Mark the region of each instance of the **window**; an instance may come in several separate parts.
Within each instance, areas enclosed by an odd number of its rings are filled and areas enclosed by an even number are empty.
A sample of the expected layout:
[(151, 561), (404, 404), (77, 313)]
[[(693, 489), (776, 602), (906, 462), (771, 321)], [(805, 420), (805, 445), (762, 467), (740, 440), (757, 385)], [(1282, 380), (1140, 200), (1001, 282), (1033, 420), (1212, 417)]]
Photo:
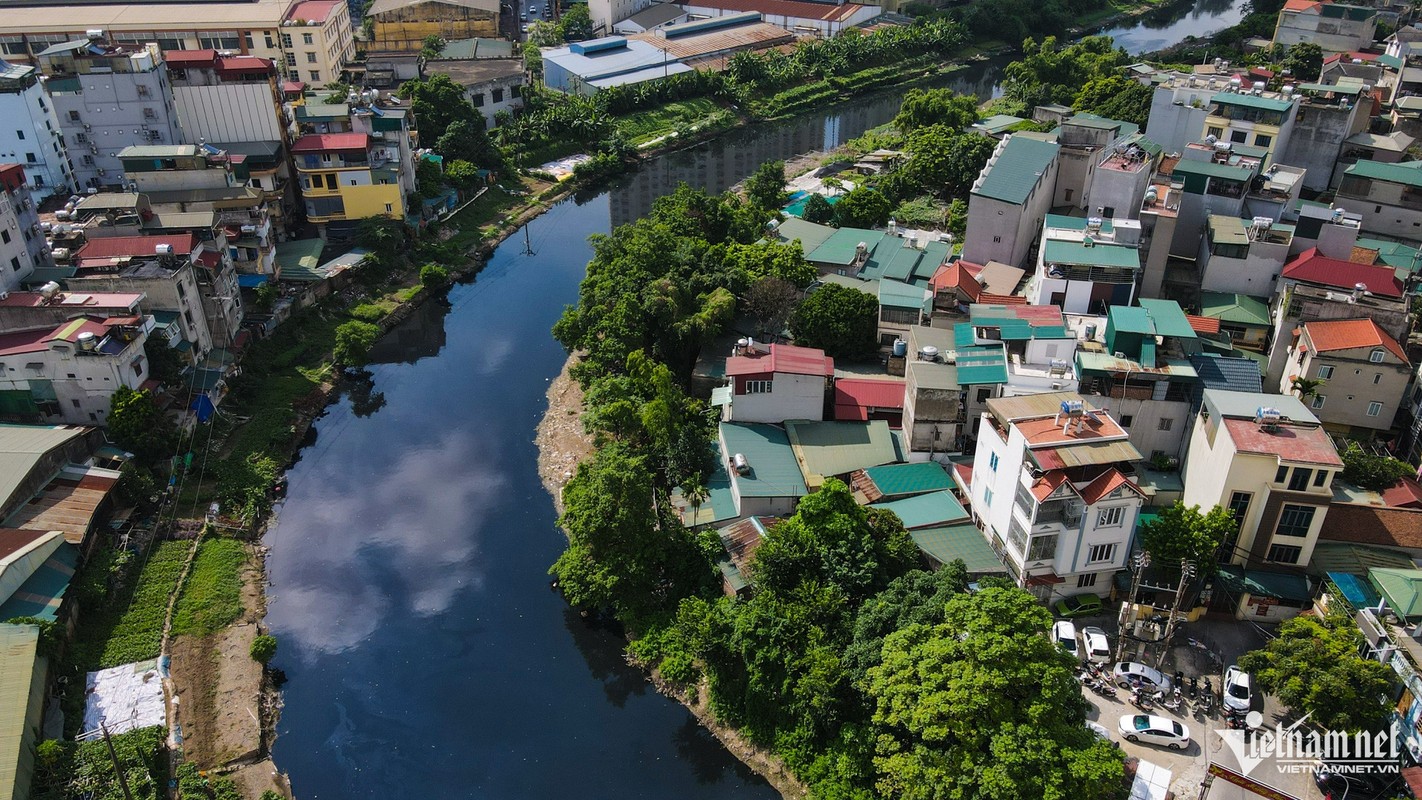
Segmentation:
[(310, 33), (303, 33), (302, 36), (304, 44), (309, 45), (314, 45), (314, 35)]
[(1288, 470), (1288, 466), (1280, 466), (1277, 470), (1273, 483), (1280, 484), (1284, 483), (1287, 477)]
[(991, 507), (993, 498), (993, 491), (989, 488), (985, 488), (984, 493), (984, 505), (989, 508)]
[(300, 81), (300, 71), (292, 69), (288, 73), (288, 79), (292, 81)]
[(1303, 537), (1307, 535), (1317, 509), (1313, 506), (1286, 504), (1282, 508), (1278, 525), (1275, 531), (1275, 536)]
[(1230, 142), (1242, 144), (1246, 143), (1249, 134), (1245, 131), (1231, 131), (1230, 136)]
[(297, 62), (295, 54), (289, 52), (285, 54), (286, 62), (288, 66), (295, 66)]
[(1002, 240), (1000, 235), (995, 235), (993, 238), (994, 243), (1001, 243)]
[(1323, 487), (1328, 477), (1329, 473), (1326, 469), (1317, 471), (1313, 485), (1316, 487)]
[(1207, 136), (1212, 136), (1218, 139), (1223, 135), (1223, 129), (1216, 127), (1211, 127), (1207, 129)]
[(977, 392), (976, 402), (979, 404), (983, 404), (990, 398), (992, 389), (988, 388), (979, 388)]
[(1158, 431), (1171, 431), (1173, 424), (1173, 418), (1161, 418), (1158, 423)]
[(485, 96), (483, 92), (479, 92), (471, 95), (471, 99), (473, 107), (483, 107), (485, 104)]
[(1118, 506), (1114, 507), (1101, 509), (1098, 513), (1097, 527), (1117, 527), (1123, 524), (1125, 507)]
[(1252, 499), (1252, 493), (1236, 491), (1232, 493), (1229, 504), (1229, 508), (1237, 524), (1242, 525)]
[(16, 132), (18, 140), (24, 140), (25, 136), (23, 130), (17, 130)]
[(143, 107), (143, 118), (151, 120), (157, 118), (156, 111), (151, 107)]
[(312, 70), (308, 73), (311, 81), (318, 83), (321, 81), (321, 74), (319, 70)]
[(1303, 491), (1307, 490), (1309, 482), (1312, 476), (1312, 470), (1307, 468), (1295, 468), (1290, 479), (1288, 487), (1290, 491)]
[(1287, 564), (1296, 564), (1301, 556), (1302, 548), (1297, 546), (1285, 545), (1274, 545), (1270, 547), (1265, 559), (1272, 562)]
[(81, 408), (81, 404), (79, 399), (72, 399), (72, 403), (75, 408)]
[(1009, 526), (1008, 537), (1008, 542), (1014, 552), (1025, 553), (1027, 537), (1026, 531), (1014, 515), (1011, 519)]
[(8, 244), (11, 240), (12, 237), (7, 229), (0, 229), (0, 243), (4, 243)]
[(1074, 191), (1071, 189), (1066, 189), (1064, 193), (1064, 202), (1071, 202), (1073, 198)]
[(1381, 363), (1384, 359), (1384, 350), (1379, 348), (1371, 351), (1369, 357), (1369, 361), (1372, 363)]
[(1372, 417), (1380, 416), (1379, 415), (1382, 409), (1382, 403), (1375, 401), (1368, 403), (1367, 412), (1367, 416)]
[(990, 469), (995, 473), (1000, 463), (999, 455), (993, 452), (990, 456), (989, 463)]
[(387, 203), (385, 206), (385, 210), (388, 214), (393, 212), (393, 204)]
[(1334, 367), (1330, 365), (1323, 365), (1319, 367), (1317, 378), (1321, 380), (1327, 380), (1332, 378), (1334, 371)]
[(745, 394), (750, 394), (771, 393), (773, 388), (773, 380), (747, 380), (745, 383)]
[(1031, 541), (1026, 561), (1039, 561), (1050, 560), (1054, 558), (1058, 538), (1056, 534), (1034, 537)]
[(1120, 424), (1125, 428), (1131, 427), (1133, 420), (1133, 415), (1122, 415), (1120, 420)]
[(1374, 376), (1372, 383), (1375, 385), (1380, 384), (1381, 379), (1382, 375), (1379, 373)]
[(306, 59), (307, 63), (317, 63), (317, 54), (314, 52), (306, 52)]
[(497, 103), (504, 101), (504, 90), (501, 88), (495, 88), (491, 90), (492, 102)]
[(1258, 147), (1269, 147), (1272, 142), (1272, 136), (1266, 135), (1256, 134), (1254, 144)]
[(255, 45), (253, 33), (249, 31), (244, 33), (244, 38), (246, 47), (249, 51), (255, 49)]
[(19, 272), (21, 267), (20, 262), (18, 257), (12, 257), (10, 261), (11, 270), (17, 273)]
[(293, 45), (292, 35), (283, 33), (280, 37), (282, 46), (284, 48), (291, 48)]
[(95, 162), (93, 156), (89, 154), (82, 155), (82, 163), (86, 166), (93, 166)]
[(1116, 547), (1115, 543), (1091, 546), (1089, 550), (1087, 562), (1089, 563), (1108, 562), (1113, 560)]
[(1325, 406), (1326, 399), (1326, 395), (1316, 395), (1312, 398), (1311, 405), (1312, 409), (1321, 409)]
[(516, 99), (521, 97), (521, 87), (517, 85), (513, 85), (510, 90), (511, 97)]
[(1079, 576), (1077, 586), (1079, 588), (1090, 588), (1095, 586), (1097, 582), (1098, 574), (1093, 573)]
[(70, 121), (75, 122), (79, 122), (81, 118), (78, 110), (70, 110), (68, 113)]

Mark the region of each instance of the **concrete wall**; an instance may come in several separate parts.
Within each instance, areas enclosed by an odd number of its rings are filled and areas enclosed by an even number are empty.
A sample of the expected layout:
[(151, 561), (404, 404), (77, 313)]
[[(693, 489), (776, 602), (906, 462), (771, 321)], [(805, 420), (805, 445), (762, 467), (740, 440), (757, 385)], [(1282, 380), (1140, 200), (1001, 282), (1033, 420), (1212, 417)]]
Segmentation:
[(1259, 297), (1270, 297), (1274, 292), (1277, 279), (1287, 258), (1288, 245), (1263, 242), (1252, 242), (1244, 259), (1210, 255), (1208, 238), (1201, 238), (1199, 259), (1202, 288), (1209, 291), (1238, 293)]
[(50, 265), (51, 261), (45, 250), (44, 236), (36, 227), (38, 219), (35, 200), (21, 189), (14, 192), (0, 190), (0, 291), (14, 291), (20, 287), (20, 283), (27, 279), (36, 267)]
[(371, 50), (406, 52), (419, 52), (427, 35), (438, 35), (448, 40), (499, 36), (497, 11), (432, 2), (426, 2), (391, 10), (371, 17), (374, 22), (374, 39)]
[[(1182, 447), (1190, 422), (1189, 402), (1183, 401), (1171, 401), (1148, 399), (1106, 397), (1098, 394), (1084, 394), (1083, 398), (1092, 406), (1109, 409), (1111, 417), (1119, 422), (1126, 431), (1132, 444), (1148, 459), (1157, 451), (1172, 457), (1178, 457), (1183, 451)], [(1168, 424), (1169, 430), (1163, 430), (1161, 424)], [(1133, 385), (1132, 392), (1137, 392)]]
[(1376, 14), (1366, 20), (1357, 21), (1333, 18), (1324, 18), (1316, 13), (1281, 11), (1275, 33), (1274, 44), (1291, 46), (1303, 42), (1311, 42), (1319, 45), (1326, 53), (1365, 50), (1375, 38), (1377, 19)]
[(743, 394), (746, 377), (735, 377), (732, 403), (727, 417), (727, 421), (780, 424), (787, 420), (822, 420), (825, 401), (825, 377), (779, 373), (765, 378), (773, 377), (771, 393)]
[[(522, 91), (527, 80), (520, 75), (467, 88), (465, 95), (485, 118), (486, 125), (491, 129), (496, 127), (495, 115), (502, 111), (512, 112), (523, 107)], [(500, 94), (500, 99), (495, 100), (496, 89)], [(481, 103), (474, 102), (476, 97), (483, 98)]]
[[(1384, 362), (1374, 364), (1368, 360), (1372, 348), (1315, 353), (1310, 350), (1299, 362), (1296, 347), (1289, 347), (1287, 365), (1278, 383), (1278, 392), (1290, 392), (1293, 376), (1299, 375), (1312, 379), (1320, 378), (1320, 368), (1332, 367), (1331, 373), (1319, 390), (1322, 400), (1316, 397), (1307, 401), (1315, 414), (1329, 428), (1355, 428), (1387, 431), (1391, 427), (1396, 413), (1403, 404), (1405, 391), (1411, 379), (1411, 367), (1383, 348)], [(1378, 415), (1370, 416), (1366, 412), (1371, 402), (1382, 403)]]
[(959, 408), (960, 390), (956, 388), (946, 389), (920, 387), (912, 363), (906, 373), (904, 421), (904, 430), (910, 434), (910, 450), (917, 452), (951, 452), (957, 449), (956, 443), (963, 416)]
[(1140, 296), (1147, 298), (1160, 298), (1170, 250), (1178, 218), (1174, 214), (1141, 213), (1142, 233), (1141, 245), (1142, 261), (1142, 270)]
[[(82, 188), (120, 185), (123, 179), (122, 166), (116, 154), (129, 145), (157, 145), (183, 143), (183, 137), (175, 114), (171, 108), (172, 96), (164, 67), (160, 63), (157, 68), (146, 72), (78, 75), (82, 92), (52, 94), (52, 103), (67, 144), (76, 183)], [(151, 138), (150, 132), (157, 132), (156, 138)]]
[(1306, 105), (1301, 119), (1295, 119), (1287, 146), (1283, 150), (1277, 151), (1279, 163), (1306, 169), (1303, 186), (1311, 191), (1324, 191), (1328, 189), (1334, 168), (1345, 139), (1366, 129), (1368, 120), (1365, 110), (1371, 103), (1356, 103), (1347, 109), (1319, 104)]
[[(864, 5), (857, 11), (841, 20), (833, 21), (822, 19), (818, 17), (802, 17), (766, 12), (762, 12), (764, 22), (784, 28), (798, 35), (812, 35), (829, 38), (881, 14), (880, 8), (875, 5)], [(693, 18), (700, 17), (713, 18), (744, 13), (740, 10), (723, 9), (698, 5), (693, 1), (682, 6)]]
[[(136, 390), (149, 377), (147, 360), (142, 348), (147, 335), (140, 335), (120, 352), (114, 355), (76, 354), (77, 346), (69, 343), (54, 343), (46, 350), (5, 357), (6, 368), (0, 378), (0, 391), (33, 391), (35, 382), (48, 381), (58, 402), (58, 414), (45, 418), (46, 422), (91, 425), (105, 423), (111, 404), (111, 395), (121, 386)], [(133, 364), (136, 360), (141, 368), (141, 374), (135, 371)]]
[(1400, 184), (1372, 180), (1365, 194), (1360, 194), (1358, 187), (1361, 182), (1356, 179), (1345, 178), (1341, 183), (1338, 190), (1335, 204), (1361, 216), (1363, 232), (1369, 235), (1415, 242), (1422, 241), (1422, 205), (1414, 200), (1403, 201), (1404, 187)]
[(1138, 219), (1142, 205), (1154, 168), (1148, 164), (1133, 173), (1115, 169), (1098, 168), (1094, 170), (1082, 206), (1094, 214), (1096, 208), (1111, 209), (1115, 212), (1104, 214), (1109, 218)]
[[(1179, 90), (1169, 87), (1162, 86), (1155, 89), (1145, 133), (1147, 137), (1161, 145), (1166, 153), (1181, 152), (1188, 143), (1200, 140), (1204, 127), (1207, 107), (1215, 92), (1207, 90)], [(1199, 106), (1192, 105), (1192, 100), (1200, 102)]]
[(40, 84), (36, 83), (16, 92), (0, 92), (0, 119), (6, 122), (0, 130), (0, 163), (11, 162), (23, 165), (26, 173), (26, 181), (34, 187), (33, 196), (37, 201), (56, 193), (67, 193), (71, 189), (59, 136), (60, 127), (53, 113), (53, 106)]
[(178, 118), (188, 142), (233, 142), (283, 141), (282, 129), (277, 100), (270, 84), (231, 83), (211, 86), (178, 86), (173, 89)]
[(213, 336), (201, 302), (201, 296), (191, 263), (186, 263), (168, 278), (145, 278), (116, 275), (101, 275), (71, 281), (69, 285), (75, 291), (102, 291), (142, 293), (146, 295), (142, 305), (145, 312), (168, 311), (178, 314), (178, 323), (187, 341), (191, 343), (198, 358), (204, 357), (213, 347)]
[(1052, 166), (1023, 206), (978, 195), (970, 196), (968, 218), (962, 257), (974, 263), (984, 264), (991, 259), (1015, 266), (1022, 265), (1039, 233), (1053, 198), (1055, 186), (1055, 168)]

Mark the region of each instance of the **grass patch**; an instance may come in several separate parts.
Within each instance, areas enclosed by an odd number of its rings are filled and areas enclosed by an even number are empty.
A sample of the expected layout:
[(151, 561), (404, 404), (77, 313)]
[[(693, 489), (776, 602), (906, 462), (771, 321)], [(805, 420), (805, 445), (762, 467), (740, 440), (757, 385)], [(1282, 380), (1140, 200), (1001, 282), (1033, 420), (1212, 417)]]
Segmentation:
[[(109, 667), (155, 658), (160, 652), (163, 623), (169, 597), (176, 586), (190, 543), (181, 541), (168, 541), (157, 544), (136, 580), (130, 579), (125, 590), (107, 602), (83, 609), (70, 660), (83, 671)], [(95, 567), (105, 570), (112, 562), (112, 556), (105, 556)]]
[(554, 139), (525, 149), (521, 148), (516, 157), (517, 164), (525, 168), (531, 168), (575, 154), (588, 152), (592, 143), (579, 141)]
[(242, 543), (232, 539), (207, 538), (200, 545), (188, 580), (176, 606), (172, 628), (172, 634), (205, 636), (214, 633), (230, 624), (239, 617), (242, 611), (241, 596), (241, 575), (247, 560), (247, 552)]
[(448, 241), (462, 250), (484, 239), (484, 228), (498, 222), (511, 212), (515, 197), (498, 186), (492, 186), (485, 193), (452, 216), (445, 224), (452, 226), (459, 231)]
[(680, 134), (724, 127), (734, 122), (734, 114), (709, 98), (696, 98), (669, 103), (652, 109), (639, 111), (617, 118), (614, 123), (617, 131), (633, 145), (638, 146), (671, 134)]

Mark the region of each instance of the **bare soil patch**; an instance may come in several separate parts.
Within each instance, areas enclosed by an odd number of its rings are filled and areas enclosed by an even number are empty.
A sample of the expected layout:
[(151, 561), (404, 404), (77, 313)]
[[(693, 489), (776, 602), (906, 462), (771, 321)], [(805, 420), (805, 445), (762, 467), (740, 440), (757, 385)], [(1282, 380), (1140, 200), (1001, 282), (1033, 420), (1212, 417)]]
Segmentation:
[(537, 429), (536, 442), (539, 449), (538, 469), (541, 480), (554, 501), (559, 514), (563, 513), (562, 490), (582, 460), (592, 455), (594, 449), (592, 437), (585, 433), (581, 420), (583, 392), (579, 384), (568, 374), (576, 356), (572, 356), (565, 364), (561, 372), (551, 383), (547, 393), (548, 409)]

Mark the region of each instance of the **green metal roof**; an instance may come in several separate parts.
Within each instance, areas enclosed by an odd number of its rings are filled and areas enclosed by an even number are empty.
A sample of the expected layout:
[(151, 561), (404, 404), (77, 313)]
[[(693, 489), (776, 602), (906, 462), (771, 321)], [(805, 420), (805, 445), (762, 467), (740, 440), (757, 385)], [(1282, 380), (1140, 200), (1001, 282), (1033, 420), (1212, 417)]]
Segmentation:
[(1320, 541), (1316, 545), (1309, 562), (1309, 571), (1314, 574), (1337, 572), (1366, 575), (1371, 568), (1412, 569), (1414, 564), (1406, 552), (1392, 549), (1348, 542), (1332, 542)]
[(1307, 578), (1300, 574), (1272, 572), (1257, 570), (1248, 570), (1232, 565), (1220, 566), (1217, 578), (1226, 590), (1233, 594), (1249, 593), (1256, 596), (1269, 597), (1297, 602), (1305, 602), (1311, 599)]
[(1360, 160), (1346, 169), (1345, 175), (1354, 176), (1417, 187), (1422, 187), (1422, 169), (1418, 168), (1422, 162), (1406, 162), (1395, 164), (1390, 164), (1366, 160)]
[(749, 473), (745, 475), (735, 474), (730, 475), (741, 497), (800, 497), (809, 493), (784, 429), (772, 425), (728, 422), (720, 424), (720, 435), (725, 444), (725, 455), (729, 457), (738, 454), (744, 455), (749, 464)]
[[(976, 326), (995, 327), (999, 329), (1001, 339), (1005, 341), (1022, 341), (1036, 339), (1072, 339), (1076, 338), (1067, 330), (1064, 318), (1059, 310), (1053, 311), (1047, 306), (974, 304), (969, 307), (970, 325), (967, 329), (968, 340), (962, 344), (972, 345), (971, 327)], [(955, 335), (959, 333), (955, 325)]]
[(1165, 149), (1162, 146), (1142, 133), (1137, 133), (1131, 135), (1124, 140), (1123, 144), (1132, 145), (1139, 147), (1153, 157), (1161, 155)]
[(776, 227), (775, 236), (778, 240), (786, 243), (799, 240), (807, 256), (823, 244), (838, 231), (834, 227), (805, 221), (797, 217), (788, 216)]
[(1211, 235), (1214, 241), (1218, 243), (1249, 245), (1249, 238), (1242, 219), (1234, 216), (1210, 214), (1208, 223)]
[(276, 244), (276, 264), (280, 267), (282, 279), (299, 282), (317, 282), (325, 278), (316, 270), (320, 265), (321, 255), (325, 247), (325, 242), (319, 238), (290, 240)]
[(1099, 373), (1117, 373), (1136, 372), (1156, 374), (1174, 378), (1193, 380), (1198, 377), (1196, 370), (1187, 360), (1167, 359), (1164, 363), (1148, 369), (1140, 362), (1127, 359), (1120, 359), (1109, 353), (1078, 350), (1076, 354), (1077, 364), (1081, 371)]
[(53, 621), (57, 619), (58, 612), (76, 569), (78, 561), (78, 548), (62, 541), (49, 556), (19, 587), (9, 598), (0, 604), (0, 621), (24, 617), (30, 617)]
[(1154, 325), (1154, 332), (1158, 335), (1180, 338), (1198, 338), (1178, 302), (1173, 300), (1144, 298), (1137, 301), (1148, 312)]
[(1130, 136), (1139, 132), (1139, 126), (1133, 123), (1113, 119), (1090, 113), (1078, 113), (1063, 121), (1062, 125), (1075, 125), (1100, 129), (1117, 131), (1118, 136)]
[(989, 133), (998, 133), (1020, 123), (1027, 121), (1023, 118), (1004, 114), (996, 114), (972, 125), (974, 129)]
[(1148, 312), (1144, 307), (1111, 306), (1108, 311), (1108, 317), (1115, 331), (1120, 332), (1148, 335), (1155, 335), (1156, 331)]
[(1378, 261), (1402, 271), (1400, 277), (1404, 280), (1417, 265), (1418, 249), (1402, 243), (1361, 237), (1356, 240), (1355, 245), (1359, 247), (1378, 250)]
[(894, 464), (869, 468), (864, 471), (881, 493), (887, 496), (908, 495), (950, 489), (954, 486), (952, 478), (942, 466), (932, 461), (907, 464)]
[(32, 745), (32, 728), (39, 720), (31, 717), (36, 711), (34, 703), (42, 700), (36, 691), (36, 673), (40, 668), (37, 658), (39, 630), (36, 625), (0, 625), (0, 785), (8, 796), (18, 786), (28, 786), (33, 768)]
[(1233, 166), (1205, 161), (1181, 160), (1174, 167), (1174, 173), (1183, 173), (1213, 178), (1218, 178), (1242, 182), (1251, 180), (1255, 172), (1251, 167)]
[(957, 560), (963, 561), (969, 574), (1005, 572), (1004, 566), (980, 531), (972, 523), (951, 526), (926, 528), (909, 532), (911, 537), (920, 550), (936, 562), (945, 565)]
[(884, 279), (879, 282), (878, 299), (881, 306), (885, 307), (915, 309), (922, 309), (926, 298), (925, 289), (897, 281)]
[(1103, 244), (1099, 242), (1089, 246), (1081, 242), (1050, 239), (1044, 243), (1045, 249), (1043, 259), (1045, 263), (1052, 264), (1111, 267), (1136, 270), (1140, 268), (1139, 252), (1135, 246)]
[(929, 241), (918, 247), (907, 246), (909, 240), (896, 237), (883, 236), (872, 249), (860, 277), (890, 279), (925, 287), (941, 265), (946, 261), (950, 253), (949, 246), (943, 242)]
[(708, 496), (706, 501), (694, 510), (694, 514), (689, 510), (685, 518), (685, 524), (696, 526), (710, 525), (738, 517), (730, 476), (724, 458), (717, 458), (715, 467), (707, 481)]
[(872, 504), (868, 507), (893, 511), (903, 522), (906, 529), (913, 529), (939, 526), (960, 522), (967, 519), (969, 515), (953, 494), (945, 490), (915, 496), (890, 502)]
[[(1089, 218), (1048, 213), (1044, 219), (1044, 228), (1055, 228), (1084, 231), (1089, 223)], [(1112, 220), (1103, 217), (1101, 227), (1103, 233), (1113, 233)]]
[(895, 462), (898, 457), (887, 422), (880, 420), (861, 422), (826, 422), (792, 421), (786, 423), (786, 433), (804, 483), (818, 488), (822, 478), (848, 474), (857, 470)]
[(1201, 292), (1201, 315), (1222, 321), (1248, 325), (1269, 326), (1273, 323), (1270, 318), (1268, 304), (1264, 301), (1251, 296), (1233, 293)]
[(1292, 105), (1292, 101), (1232, 92), (1222, 92), (1214, 95), (1213, 102), (1218, 104), (1255, 109), (1280, 112), (1287, 112)]
[(1006, 349), (1000, 346), (975, 346), (957, 350), (956, 379), (960, 385), (993, 385), (1006, 383), (1008, 379)]
[(1019, 205), (1025, 203), (1035, 186), (1039, 184), (1059, 151), (1057, 144), (1012, 134), (1008, 139), (995, 165), (991, 167), (979, 186), (973, 190), (973, 194)]
[(862, 242), (870, 248), (875, 248), (887, 234), (883, 232), (851, 228), (843, 228), (834, 232), (824, 242), (807, 254), (807, 259), (814, 262), (848, 266), (856, 259), (857, 245)]
[(1368, 571), (1369, 581), (1387, 601), (1388, 605), (1395, 614), (1410, 621), (1422, 616), (1422, 569), (1373, 568)]

